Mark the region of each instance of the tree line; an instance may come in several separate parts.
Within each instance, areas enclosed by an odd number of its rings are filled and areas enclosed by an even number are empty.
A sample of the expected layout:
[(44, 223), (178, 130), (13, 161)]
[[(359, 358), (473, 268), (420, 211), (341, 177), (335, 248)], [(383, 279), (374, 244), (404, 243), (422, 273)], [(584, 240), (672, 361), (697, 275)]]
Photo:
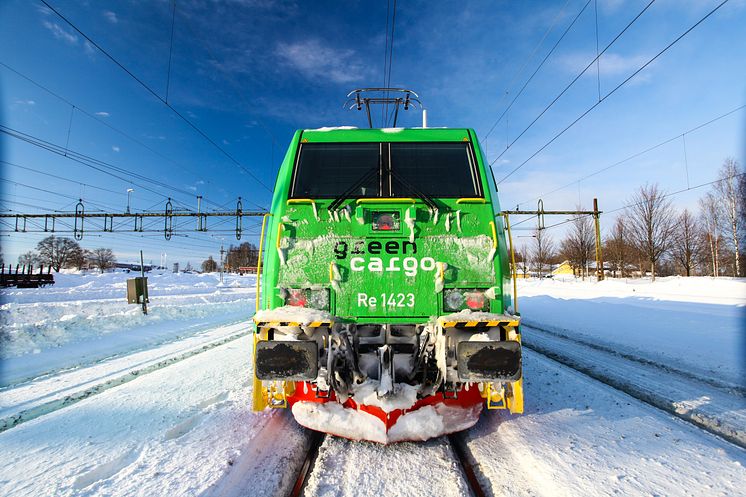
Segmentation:
[[(633, 194), (626, 209), (615, 220), (609, 233), (602, 241), (603, 258), (607, 275), (625, 277), (650, 273), (651, 277), (675, 275), (745, 276), (744, 253), (746, 233), (746, 177), (738, 162), (733, 159), (726, 159), (710, 191), (700, 198), (696, 210), (676, 211), (669, 197), (656, 184), (642, 186)], [(541, 276), (549, 271), (552, 264), (568, 261), (576, 276), (586, 277), (595, 264), (595, 230), (590, 215), (574, 216), (566, 237), (557, 245), (547, 230), (535, 230), (531, 247), (523, 246), (516, 255), (524, 264), (519, 271), (528, 272), (528, 265)]]
[(73, 239), (51, 235), (38, 242), (36, 249), (27, 252), (19, 256), (18, 263), (27, 266), (38, 266), (43, 264), (57, 272), (64, 268), (71, 269), (98, 268), (102, 273), (107, 269), (113, 268), (116, 263), (116, 258), (112, 250), (108, 248), (98, 248), (91, 250), (83, 248)]
[[(258, 250), (257, 246), (249, 242), (244, 242), (237, 246), (229, 245), (224, 263), (225, 270), (231, 272), (236, 272), (241, 267), (256, 267), (258, 264)], [(202, 262), (202, 272), (216, 272), (220, 267), (211, 255), (206, 260)]]

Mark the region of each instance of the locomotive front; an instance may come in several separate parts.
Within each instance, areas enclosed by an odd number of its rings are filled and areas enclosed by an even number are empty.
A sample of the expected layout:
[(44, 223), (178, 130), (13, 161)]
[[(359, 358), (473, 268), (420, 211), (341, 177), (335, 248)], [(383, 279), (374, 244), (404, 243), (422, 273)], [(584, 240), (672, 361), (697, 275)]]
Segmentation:
[(476, 422), (484, 405), (522, 413), (523, 405), (519, 319), (512, 311), (507, 250), (493, 176), (486, 173), (485, 161), (473, 130), (465, 129), (329, 129), (297, 131), (279, 171), (270, 215), (266, 216), (262, 244), (263, 258), (258, 287), (254, 360), (253, 408), (290, 407), (297, 421), (308, 428), (350, 438), (386, 443), (403, 440), (423, 440), (468, 428)]

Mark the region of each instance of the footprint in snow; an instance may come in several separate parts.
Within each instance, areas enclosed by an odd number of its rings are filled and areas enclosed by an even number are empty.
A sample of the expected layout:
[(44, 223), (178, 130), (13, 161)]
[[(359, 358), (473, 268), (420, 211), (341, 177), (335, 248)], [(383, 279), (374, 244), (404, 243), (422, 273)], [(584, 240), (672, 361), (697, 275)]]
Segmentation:
[(112, 477), (137, 460), (140, 454), (138, 450), (132, 449), (123, 453), (117, 457), (105, 463), (98, 465), (91, 470), (81, 474), (77, 477), (73, 483), (73, 488), (80, 490), (85, 488), (99, 481), (103, 481)]
[(164, 435), (164, 440), (174, 440), (183, 436), (197, 426), (207, 414), (207, 409), (212, 406), (220, 403), (226, 400), (230, 393), (226, 391), (206, 399), (197, 404), (195, 408), (200, 411), (189, 417), (166, 431)]

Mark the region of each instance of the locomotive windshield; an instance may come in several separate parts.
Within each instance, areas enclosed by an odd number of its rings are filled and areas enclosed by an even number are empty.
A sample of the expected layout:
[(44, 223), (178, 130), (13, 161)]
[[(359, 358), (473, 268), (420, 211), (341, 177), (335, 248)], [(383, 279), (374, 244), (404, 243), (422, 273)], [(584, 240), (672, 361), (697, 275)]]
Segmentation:
[(478, 176), (468, 143), (457, 143), (408, 142), (400, 143), (306, 143), (301, 145), (290, 198), (336, 198), (341, 195), (350, 198), (373, 197), (412, 197), (417, 192), (429, 197), (453, 198), (482, 196)]

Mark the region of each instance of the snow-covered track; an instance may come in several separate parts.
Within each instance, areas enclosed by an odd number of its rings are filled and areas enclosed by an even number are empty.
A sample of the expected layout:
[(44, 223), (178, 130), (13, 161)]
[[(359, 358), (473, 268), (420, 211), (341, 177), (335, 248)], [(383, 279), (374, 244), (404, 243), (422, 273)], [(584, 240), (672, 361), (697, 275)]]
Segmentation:
[(391, 495), (395, 496), (428, 497), (433, 495), (454, 496), (465, 496), (471, 493), (470, 485), (447, 437), (442, 437), (424, 442), (403, 442), (384, 445), (372, 442), (353, 441), (333, 436), (325, 436), (321, 444), (301, 494), (307, 497), (322, 495), (326, 496), (355, 497), (362, 495)]
[[(463, 479), (468, 486), (469, 493), (475, 497), (484, 497), (488, 495), (483, 488), (467, 453), (463, 443), (456, 433), (442, 438), (448, 442), (455, 464), (461, 471)], [(288, 497), (300, 497), (306, 491), (309, 477), (313, 471), (319, 454), (319, 450), (327, 437), (324, 433), (317, 432), (310, 432), (310, 443), (303, 462), (299, 469), (295, 483)], [(396, 453), (397, 444), (390, 446), (379, 446), (382, 451), (390, 450), (392, 453)], [(377, 445), (374, 443), (341, 441), (345, 445), (349, 443), (367, 445)], [(427, 452), (429, 447), (423, 447), (423, 452)]]
[(453, 451), (462, 469), (467, 482), (474, 497), (486, 497), (487, 494), (482, 486), (474, 468), (468, 455), (466, 452), (467, 449), (463, 442), (457, 434), (452, 434), (447, 437), (450, 443)]
[(153, 360), (143, 362), (116, 375), (99, 382), (85, 382), (82, 387), (77, 388), (73, 385), (66, 388), (60, 388), (51, 393), (31, 399), (24, 403), (27, 407), (21, 410), (0, 418), (0, 433), (26, 422), (54, 412), (106, 391), (110, 389), (180, 362), (197, 355), (246, 336), (251, 331), (248, 325), (241, 325), (242, 330), (199, 345), (181, 352)]
[(523, 319), (523, 327), (538, 331), (548, 336), (556, 337), (620, 357), (630, 361), (657, 368), (666, 372), (678, 374), (679, 376), (715, 387), (734, 395), (746, 397), (746, 385), (733, 383), (717, 377), (712, 376), (715, 372), (689, 370), (670, 364), (663, 364), (659, 361), (641, 356), (632, 352), (628, 352), (621, 348), (615, 348), (610, 345), (600, 343), (584, 338), (580, 335), (573, 335), (568, 331), (546, 326)]
[(291, 497), (297, 497), (301, 496), (307, 482), (308, 477), (312, 469), (318, 455), (319, 448), (324, 440), (325, 434), (318, 432), (307, 430), (310, 432), (309, 441), (309, 447), (299, 471), (293, 487), (288, 495)]
[(746, 448), (746, 411), (742, 395), (722, 385), (716, 386), (710, 381), (704, 381), (668, 367), (650, 361), (616, 353), (606, 347), (590, 344), (531, 326), (524, 325), (523, 343), (526, 348), (558, 362), (639, 400), (647, 404), (663, 410), (702, 429), (719, 436), (742, 448)]

